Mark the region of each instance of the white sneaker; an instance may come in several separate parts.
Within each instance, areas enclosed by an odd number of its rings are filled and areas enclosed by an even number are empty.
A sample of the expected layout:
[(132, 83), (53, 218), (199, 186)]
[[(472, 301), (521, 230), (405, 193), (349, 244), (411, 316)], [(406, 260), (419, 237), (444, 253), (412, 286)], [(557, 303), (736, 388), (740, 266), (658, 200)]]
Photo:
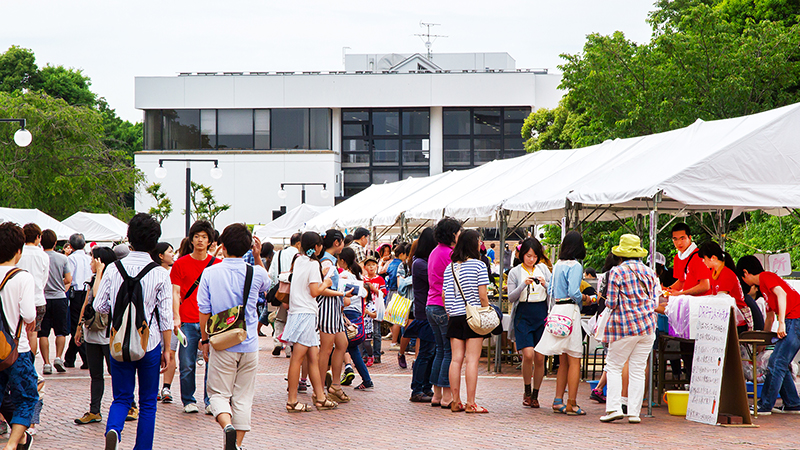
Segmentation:
[(66, 372), (66, 370), (62, 359), (57, 357), (54, 361), (53, 365), (57, 372), (62, 373)]
[(161, 393), (161, 401), (164, 403), (172, 403), (173, 399), (170, 389), (166, 387), (163, 387)]
[(603, 422), (612, 422), (616, 420), (622, 419), (625, 415), (620, 411), (610, 411), (605, 415), (600, 417), (600, 421)]
[(208, 415), (213, 415), (210, 404), (205, 407), (205, 414)]
[(631, 423), (636, 424), (641, 423), (641, 420), (639, 416), (629, 416), (628, 418), (628, 422)]
[(200, 411), (199, 410), (196, 404), (192, 403), (185, 405), (184, 409), (184, 413), (189, 413), (189, 414), (193, 413), (197, 413)]
[(48, 364), (44, 364), (43, 367), (42, 374), (45, 375), (49, 375), (53, 373), (53, 369), (52, 365)]

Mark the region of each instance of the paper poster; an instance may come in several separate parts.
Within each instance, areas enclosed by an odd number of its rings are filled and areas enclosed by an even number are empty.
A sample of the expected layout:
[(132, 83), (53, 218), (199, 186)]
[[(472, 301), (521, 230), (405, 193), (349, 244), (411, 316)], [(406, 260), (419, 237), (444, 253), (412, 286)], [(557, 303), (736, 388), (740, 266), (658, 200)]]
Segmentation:
[(779, 276), (787, 276), (792, 273), (791, 260), (791, 255), (788, 253), (782, 253), (778, 254), (773, 254), (768, 256), (768, 264), (769, 270), (775, 273)]
[(693, 421), (713, 425), (717, 425), (718, 412), (728, 331), (730, 310), (730, 305), (723, 301), (712, 301), (699, 306), (698, 311), (697, 334), (696, 338), (686, 419)]

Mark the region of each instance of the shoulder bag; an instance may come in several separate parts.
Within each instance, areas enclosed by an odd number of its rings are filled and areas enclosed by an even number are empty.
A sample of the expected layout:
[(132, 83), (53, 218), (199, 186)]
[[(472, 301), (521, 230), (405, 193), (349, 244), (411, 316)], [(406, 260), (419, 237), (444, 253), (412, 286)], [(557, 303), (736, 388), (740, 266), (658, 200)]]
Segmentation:
[(466, 299), (460, 284), (457, 273), (460, 268), (456, 268), (454, 263), (451, 263), (450, 266), (456, 286), (465, 304), (467, 318), (467, 322), (471, 329), (478, 334), (483, 335), (488, 335), (499, 326), (501, 322), (497, 310), (491, 306), (481, 307), (472, 306)]
[(215, 350), (219, 351), (224, 350), (244, 342), (247, 338), (247, 331), (245, 315), (245, 311), (253, 279), (254, 271), (252, 266), (247, 265), (244, 285), (242, 305), (233, 307), (210, 316), (206, 325), (210, 343)]

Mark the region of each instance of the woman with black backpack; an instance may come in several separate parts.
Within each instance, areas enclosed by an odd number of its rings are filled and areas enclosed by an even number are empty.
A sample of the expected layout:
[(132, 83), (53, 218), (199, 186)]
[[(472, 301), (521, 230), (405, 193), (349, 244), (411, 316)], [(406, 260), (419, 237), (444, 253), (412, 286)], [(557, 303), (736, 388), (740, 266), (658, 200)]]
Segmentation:
[(92, 249), (92, 258), (90, 267), (94, 275), (91, 281), (87, 282), (88, 287), (85, 301), (81, 310), (80, 322), (75, 335), (76, 344), (80, 345), (81, 340), (85, 342), (91, 382), (91, 396), (89, 412), (73, 421), (78, 425), (100, 422), (102, 418), (100, 411), (101, 402), (104, 392), (104, 377), (103, 362), (105, 361), (110, 372), (108, 331), (109, 315), (96, 313), (92, 306), (94, 296), (99, 288), (104, 268), (113, 263), (118, 259), (111, 248), (97, 246)]

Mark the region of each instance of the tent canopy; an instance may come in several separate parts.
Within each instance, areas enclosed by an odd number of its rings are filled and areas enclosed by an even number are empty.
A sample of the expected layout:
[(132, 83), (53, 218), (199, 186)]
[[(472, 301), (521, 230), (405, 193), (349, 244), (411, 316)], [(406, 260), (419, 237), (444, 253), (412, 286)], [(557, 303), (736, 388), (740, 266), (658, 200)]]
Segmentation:
[(122, 241), (127, 238), (127, 233), (128, 225), (110, 214), (100, 213), (94, 213), (78, 212), (61, 222), (65, 225), (82, 233), (87, 241), (98, 241), (109, 242)]
[(254, 235), (262, 240), (281, 239), (290, 238), (293, 233), (303, 230), (308, 221), (330, 209), (330, 206), (316, 206), (305, 204), (301, 204), (274, 220), (261, 227), (254, 229)]
[(37, 209), (21, 209), (0, 207), (0, 223), (7, 222), (14, 222), (21, 226), (30, 223), (36, 223), (42, 230), (51, 229), (56, 233), (58, 240), (68, 240), (70, 235), (76, 233), (76, 231)]

